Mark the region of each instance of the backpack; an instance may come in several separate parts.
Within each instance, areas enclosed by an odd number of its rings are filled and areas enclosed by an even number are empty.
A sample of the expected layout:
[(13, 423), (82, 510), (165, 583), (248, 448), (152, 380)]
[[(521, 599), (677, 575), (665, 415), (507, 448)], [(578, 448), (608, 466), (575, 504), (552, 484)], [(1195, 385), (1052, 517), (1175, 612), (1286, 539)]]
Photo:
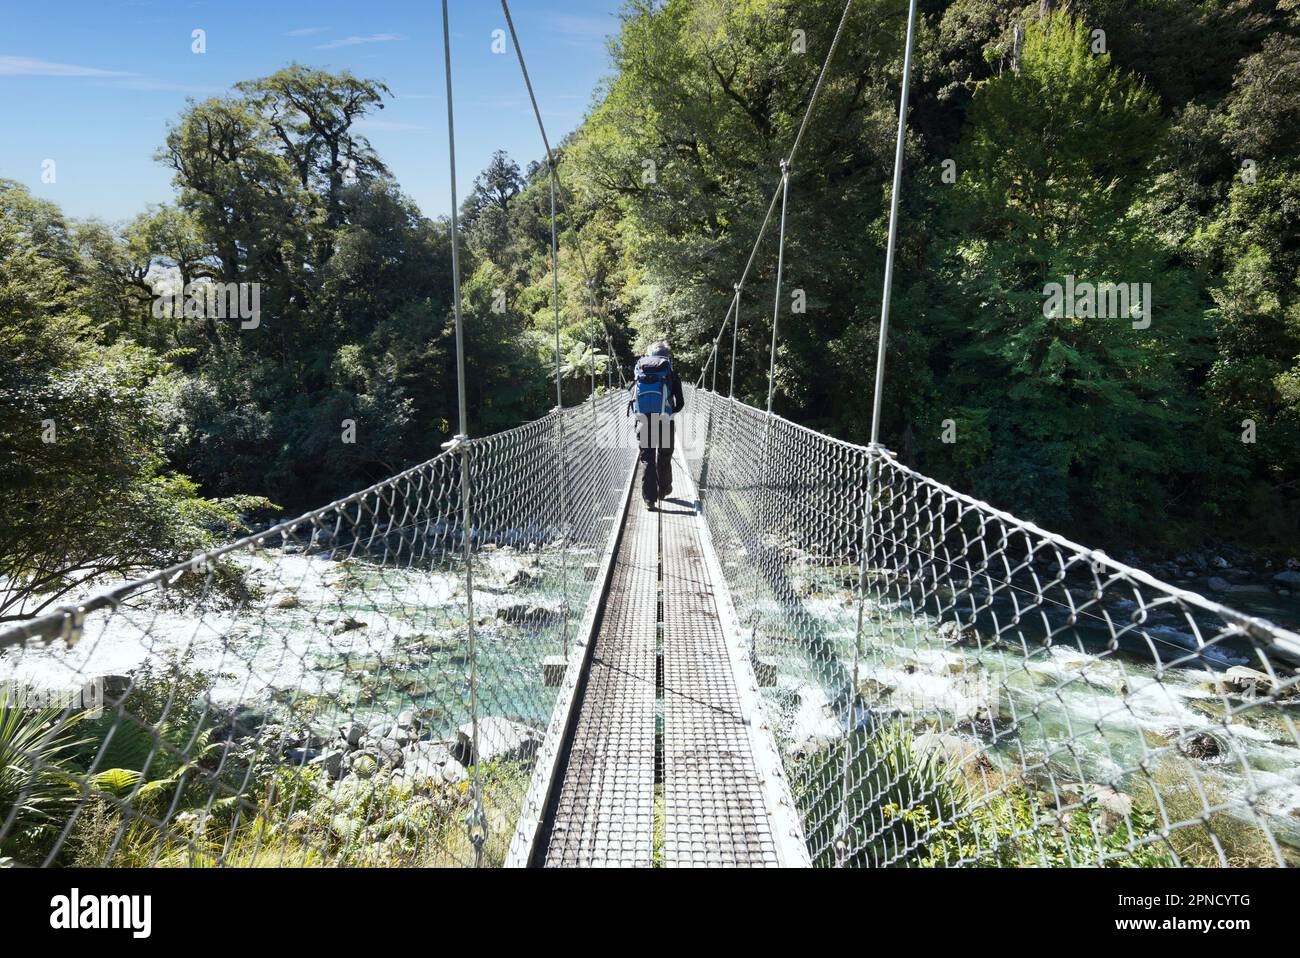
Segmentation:
[(637, 412), (641, 414), (659, 414), (671, 416), (672, 408), (670, 397), (670, 380), (672, 372), (671, 360), (666, 357), (643, 357), (638, 361), (635, 371), (634, 399)]

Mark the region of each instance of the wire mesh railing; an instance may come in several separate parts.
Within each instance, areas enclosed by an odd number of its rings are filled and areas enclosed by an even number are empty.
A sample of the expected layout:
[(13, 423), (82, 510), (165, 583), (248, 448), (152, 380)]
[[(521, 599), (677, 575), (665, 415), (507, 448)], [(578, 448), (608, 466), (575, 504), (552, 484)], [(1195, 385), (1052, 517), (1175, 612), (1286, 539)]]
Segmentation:
[[(152, 575), (108, 589), (0, 633), (0, 858), (17, 865), (197, 866), (216, 865), (470, 865), (503, 861), (555, 698), (555, 662), (562, 661), (594, 585), (581, 570), (587, 557), (601, 554), (636, 455), (623, 436), (623, 395), (611, 393), (512, 430), (469, 442), (471, 464), (474, 660), (472, 671), (467, 631), (459, 451), (448, 452), (346, 499)], [(483, 813), (481, 850), (468, 826), (477, 807)], [(471, 680), (477, 695), (476, 724), (470, 711)]]
[(697, 388), (687, 399), (692, 435), (708, 440), (685, 448), (761, 685), (763, 707), (777, 736), (814, 864), (826, 866), (1137, 865), (1292, 865), (1300, 862), (1300, 636), (1154, 578), (948, 488), (902, 465), (888, 452), (842, 442)]

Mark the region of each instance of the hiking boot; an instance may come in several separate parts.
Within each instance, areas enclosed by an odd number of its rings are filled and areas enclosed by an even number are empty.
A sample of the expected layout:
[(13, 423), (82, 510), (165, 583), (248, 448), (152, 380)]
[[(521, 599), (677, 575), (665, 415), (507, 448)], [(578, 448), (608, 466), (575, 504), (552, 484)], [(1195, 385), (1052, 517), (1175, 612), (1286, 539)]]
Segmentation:
[(650, 511), (655, 511), (656, 506), (654, 500), (644, 499), (643, 501), (647, 510)]

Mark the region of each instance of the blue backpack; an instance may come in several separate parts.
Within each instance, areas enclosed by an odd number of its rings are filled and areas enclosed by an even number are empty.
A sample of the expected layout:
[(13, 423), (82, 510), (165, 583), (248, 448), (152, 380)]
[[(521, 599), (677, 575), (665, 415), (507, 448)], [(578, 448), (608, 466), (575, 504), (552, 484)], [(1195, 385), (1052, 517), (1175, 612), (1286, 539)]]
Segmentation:
[(634, 393), (637, 412), (641, 414), (653, 414), (672, 415), (672, 406), (670, 395), (670, 379), (672, 371), (671, 359), (664, 357), (652, 356), (640, 359), (636, 365)]

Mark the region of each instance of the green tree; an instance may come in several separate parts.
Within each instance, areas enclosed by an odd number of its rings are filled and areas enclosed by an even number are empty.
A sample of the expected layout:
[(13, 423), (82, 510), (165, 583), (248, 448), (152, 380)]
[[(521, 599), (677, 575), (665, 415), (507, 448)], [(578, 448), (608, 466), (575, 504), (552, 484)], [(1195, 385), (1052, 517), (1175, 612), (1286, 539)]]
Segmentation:
[[(1089, 31), (1065, 12), (1027, 21), (1015, 64), (978, 87), (956, 161), (961, 172), (942, 225), (945, 240), (936, 247), (940, 303), (934, 310), (933, 367), (940, 372), (932, 415), (955, 420), (959, 441), (946, 450), (937, 421), (925, 424), (929, 455), (963, 468), (962, 481), (971, 491), (1044, 523), (1093, 533), (1148, 522), (1164, 510), (1177, 483), (1199, 469), (1181, 429), (1191, 421), (1191, 403), (1181, 375), (1200, 319), (1188, 278), (1172, 266), (1173, 252), (1148, 231), (1137, 207), (1163, 130), (1158, 101), (1139, 80), (1091, 50)], [(1143, 313), (1109, 317), (1067, 304), (1052, 302), (1049, 284), (1074, 284), (1136, 284)], [(957, 462), (971, 439), (989, 453), (981, 463)]]
[(166, 468), (157, 405), (151, 384), (164, 367), (150, 351), (125, 341), (104, 345), (92, 319), (77, 310), (72, 282), (76, 274), (66, 228), (56, 210), (11, 181), (0, 181), (0, 365), (0, 488), (5, 489), (5, 508), (0, 513), (0, 620), (28, 617), (95, 579), (166, 565), (185, 558), (239, 528), (237, 512), (260, 504), (244, 497), (220, 502), (201, 497), (194, 482)]

